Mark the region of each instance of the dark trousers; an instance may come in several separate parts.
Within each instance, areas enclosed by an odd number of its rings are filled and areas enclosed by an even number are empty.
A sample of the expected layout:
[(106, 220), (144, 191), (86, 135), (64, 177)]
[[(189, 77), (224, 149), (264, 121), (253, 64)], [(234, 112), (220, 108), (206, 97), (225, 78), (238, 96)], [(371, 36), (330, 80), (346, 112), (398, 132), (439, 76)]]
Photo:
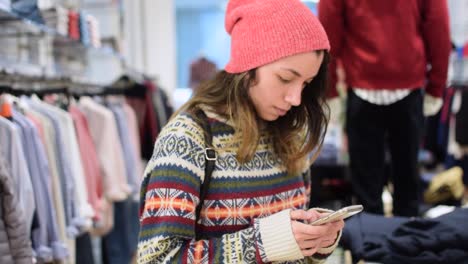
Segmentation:
[(121, 202), (114, 202), (114, 228), (106, 235), (102, 238), (103, 254), (103, 264), (127, 264), (131, 263), (132, 258), (137, 249), (139, 227), (138, 212), (138, 202), (133, 201), (131, 197), (126, 200)]
[(385, 153), (388, 148), (391, 158), (391, 177), (394, 185), (393, 206), (393, 214), (401, 216), (413, 216), (418, 215), (419, 191), (418, 151), (423, 128), (422, 97), (422, 91), (418, 89), (411, 92), (407, 97), (395, 103), (385, 106), (372, 104), (358, 97), (351, 89), (348, 94), (346, 131), (348, 135), (351, 177), (353, 191), (359, 203), (363, 204), (366, 211), (372, 213), (383, 214), (383, 206), (381, 198), (383, 187), (386, 183), (385, 170)]
[(91, 238), (89, 234), (90, 233), (86, 233), (81, 235), (76, 238), (76, 262), (74, 263), (79, 263), (94, 264), (93, 250), (92, 245)]

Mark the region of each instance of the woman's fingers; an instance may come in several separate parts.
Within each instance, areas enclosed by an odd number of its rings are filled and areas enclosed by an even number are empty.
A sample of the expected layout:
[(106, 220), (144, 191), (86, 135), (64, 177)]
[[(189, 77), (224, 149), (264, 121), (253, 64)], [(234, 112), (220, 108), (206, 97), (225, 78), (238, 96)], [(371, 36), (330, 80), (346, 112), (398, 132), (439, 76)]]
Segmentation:
[(331, 223), (315, 226), (314, 226), (307, 224), (301, 223), (297, 225), (294, 226), (295, 230), (292, 230), (304, 235), (305, 236), (319, 237), (324, 236), (330, 234), (334, 234), (336, 235), (344, 226), (344, 221), (342, 220), (338, 220), (338, 221)]
[(319, 248), (325, 248), (330, 246), (334, 244), (337, 238), (337, 234), (332, 234), (334, 235), (330, 235), (323, 237), (320, 241)]
[(327, 234), (327, 233), (329, 229), (328, 225), (314, 226), (296, 221), (292, 221), (292, 228), (297, 240), (298, 236), (301, 240), (308, 240), (318, 238), (323, 236)]
[(320, 247), (328, 247), (334, 244), (337, 238), (340, 231), (344, 226), (344, 222), (345, 221), (341, 220), (329, 224), (329, 229), (326, 236), (323, 237), (321, 242)]
[(340, 220), (333, 222), (329, 224), (330, 232), (338, 233), (342, 228), (343, 230), (344, 224), (345, 226), (344, 220)]
[(319, 248), (323, 240), (320, 238), (316, 238), (318, 239), (305, 240), (302, 242), (300, 246), (301, 250), (306, 249), (315, 248)]
[(337, 238), (338, 233), (344, 226), (344, 221), (340, 220), (330, 223), (317, 226), (313, 226), (307, 223), (316, 219), (323, 215), (314, 210), (310, 210), (306, 211), (302, 210), (295, 210), (290, 213), (291, 218), (293, 221), (291, 222), (293, 234), (304, 256), (311, 256), (320, 248), (328, 247), (334, 244)]
[(290, 216), (292, 220), (308, 221), (310, 218), (315, 216), (314, 212), (302, 210), (293, 210), (290, 212)]
[(315, 220), (319, 218), (325, 214), (322, 214), (313, 209), (310, 209), (306, 211), (304, 210), (292, 210), (290, 214), (292, 220), (304, 220), (310, 222)]
[(322, 241), (319, 237), (318, 239), (306, 240), (299, 244), (299, 246), (304, 257), (305, 256), (311, 256), (316, 253), (322, 242)]

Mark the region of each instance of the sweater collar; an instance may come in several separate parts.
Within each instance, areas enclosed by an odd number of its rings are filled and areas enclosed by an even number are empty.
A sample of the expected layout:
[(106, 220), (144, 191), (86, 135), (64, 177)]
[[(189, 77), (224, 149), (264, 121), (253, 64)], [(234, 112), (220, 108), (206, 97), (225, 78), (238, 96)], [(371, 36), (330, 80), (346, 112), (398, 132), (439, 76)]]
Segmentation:
[(200, 109), (205, 113), (208, 118), (217, 120), (218, 121), (226, 124), (234, 128), (234, 124), (232, 120), (228, 119), (223, 116), (219, 115), (213, 107), (206, 105), (200, 105)]

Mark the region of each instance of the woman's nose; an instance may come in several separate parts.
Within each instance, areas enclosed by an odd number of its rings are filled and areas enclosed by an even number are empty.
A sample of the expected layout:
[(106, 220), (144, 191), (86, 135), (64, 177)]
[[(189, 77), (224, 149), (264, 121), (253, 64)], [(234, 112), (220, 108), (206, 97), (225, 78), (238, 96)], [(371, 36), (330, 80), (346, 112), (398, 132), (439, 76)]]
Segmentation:
[(289, 89), (288, 93), (285, 98), (285, 101), (292, 105), (293, 106), (299, 106), (301, 103), (301, 99), (302, 87), (293, 87)]

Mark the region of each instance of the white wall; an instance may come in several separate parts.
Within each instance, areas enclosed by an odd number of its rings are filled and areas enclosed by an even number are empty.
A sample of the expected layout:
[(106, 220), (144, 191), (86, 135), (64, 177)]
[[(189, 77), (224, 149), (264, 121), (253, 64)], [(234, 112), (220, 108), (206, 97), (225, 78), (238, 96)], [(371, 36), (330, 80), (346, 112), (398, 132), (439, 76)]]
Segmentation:
[(145, 66), (145, 70), (148, 74), (157, 76), (160, 85), (171, 94), (176, 87), (176, 35), (175, 6), (173, 0), (156, 1), (152, 0), (143, 0), (144, 5), (145, 27), (146, 31), (145, 44), (146, 55), (144, 58)]
[(175, 7), (174, 0), (137, 0), (125, 0), (124, 4), (125, 16), (124, 14), (125, 32), (125, 42), (124, 53), (130, 67), (136, 70), (141, 71), (157, 78), (159, 84), (171, 95), (176, 87), (176, 34)]
[(141, 16), (142, 10), (142, 1), (128, 0), (124, 0), (124, 29), (123, 54), (126, 59), (127, 63), (134, 69), (138, 71), (143, 72), (144, 67), (144, 63), (143, 59), (144, 55), (144, 48), (143, 41), (144, 31), (144, 27), (142, 27), (142, 22), (145, 19)]

